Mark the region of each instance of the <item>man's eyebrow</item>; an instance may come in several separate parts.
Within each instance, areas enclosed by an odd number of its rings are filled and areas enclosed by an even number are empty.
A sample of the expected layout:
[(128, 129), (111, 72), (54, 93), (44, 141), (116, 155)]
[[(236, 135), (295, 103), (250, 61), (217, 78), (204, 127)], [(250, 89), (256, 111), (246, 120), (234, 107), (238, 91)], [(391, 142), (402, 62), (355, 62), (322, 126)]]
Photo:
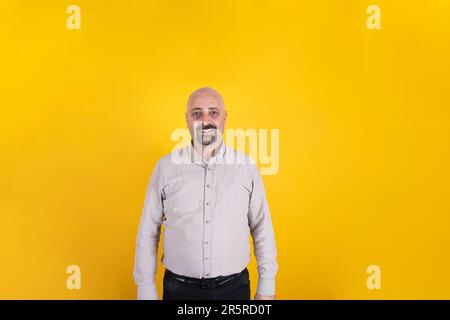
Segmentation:
[[(202, 111), (203, 111), (203, 109), (199, 107), (195, 107), (189, 112)], [(208, 110), (211, 111), (211, 110), (216, 111), (220, 111), (220, 108), (216, 107), (208, 107)]]

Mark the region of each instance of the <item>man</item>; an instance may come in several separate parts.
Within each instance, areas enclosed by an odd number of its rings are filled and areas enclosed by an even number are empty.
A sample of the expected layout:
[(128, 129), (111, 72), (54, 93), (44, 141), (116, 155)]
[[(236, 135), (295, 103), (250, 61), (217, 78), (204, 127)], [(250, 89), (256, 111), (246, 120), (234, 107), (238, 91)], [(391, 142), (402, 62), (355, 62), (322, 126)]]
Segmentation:
[(247, 267), (250, 257), (249, 235), (253, 237), (255, 255), (257, 259), (259, 277), (255, 299), (275, 299), (275, 276), (277, 272), (276, 249), (271, 218), (262, 180), (256, 164), (247, 156), (225, 145), (222, 139), (227, 114), (222, 96), (212, 88), (206, 87), (194, 91), (189, 98), (185, 116), (192, 139), (190, 144), (167, 155), (157, 162), (148, 185), (137, 237), (136, 255), (133, 275), (138, 288), (138, 299), (158, 299), (155, 283), (155, 276), (157, 269), (157, 254), (161, 225), (164, 225), (162, 262), (165, 267), (163, 286), (163, 299), (250, 299), (250, 287)]

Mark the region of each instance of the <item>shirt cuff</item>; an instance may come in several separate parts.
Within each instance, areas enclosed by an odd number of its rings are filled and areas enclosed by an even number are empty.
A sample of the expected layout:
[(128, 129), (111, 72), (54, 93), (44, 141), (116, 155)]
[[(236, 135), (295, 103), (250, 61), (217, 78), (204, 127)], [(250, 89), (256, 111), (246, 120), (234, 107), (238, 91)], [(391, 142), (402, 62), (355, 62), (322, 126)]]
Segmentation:
[(257, 291), (256, 289), (256, 294), (261, 295), (267, 296), (271, 296), (275, 295), (275, 279), (273, 278), (263, 278), (259, 277), (258, 282)]
[(137, 297), (138, 300), (158, 300), (158, 295), (156, 287), (156, 284), (151, 284), (151, 285), (143, 287), (144, 286), (138, 286), (138, 290)]

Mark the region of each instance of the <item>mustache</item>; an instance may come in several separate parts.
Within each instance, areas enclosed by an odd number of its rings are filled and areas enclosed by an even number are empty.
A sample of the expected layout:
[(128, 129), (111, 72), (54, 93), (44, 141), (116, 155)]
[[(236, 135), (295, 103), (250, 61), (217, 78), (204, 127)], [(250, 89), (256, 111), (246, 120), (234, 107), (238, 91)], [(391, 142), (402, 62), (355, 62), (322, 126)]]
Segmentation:
[(216, 129), (218, 128), (214, 125), (210, 124), (203, 126), (201, 126), (202, 131), (204, 128), (205, 130), (208, 129)]

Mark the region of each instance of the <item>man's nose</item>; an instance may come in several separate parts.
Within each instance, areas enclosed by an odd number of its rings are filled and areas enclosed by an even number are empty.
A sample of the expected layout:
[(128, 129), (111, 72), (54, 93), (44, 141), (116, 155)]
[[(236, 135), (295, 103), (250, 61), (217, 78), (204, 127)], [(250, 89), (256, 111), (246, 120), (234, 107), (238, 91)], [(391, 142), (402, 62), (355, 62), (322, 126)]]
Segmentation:
[(212, 123), (211, 118), (209, 115), (210, 114), (205, 113), (207, 114), (203, 114), (202, 117), (201, 122), (202, 120), (202, 125), (205, 126), (211, 123)]

